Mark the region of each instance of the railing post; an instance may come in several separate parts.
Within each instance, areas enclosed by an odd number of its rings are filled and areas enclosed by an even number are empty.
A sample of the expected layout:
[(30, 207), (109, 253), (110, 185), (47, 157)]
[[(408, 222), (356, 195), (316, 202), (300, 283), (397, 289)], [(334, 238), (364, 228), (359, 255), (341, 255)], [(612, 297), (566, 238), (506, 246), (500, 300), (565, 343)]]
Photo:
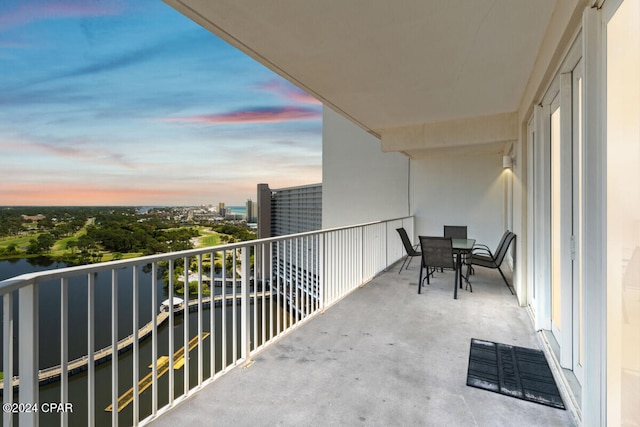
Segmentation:
[(183, 395), (188, 395), (190, 389), (189, 378), (190, 371), (189, 360), (189, 343), (190, 339), (189, 312), (189, 269), (190, 265), (188, 256), (185, 256), (183, 260), (183, 301), (183, 332), (183, 358), (184, 362), (183, 369)]
[[(152, 264), (152, 283), (151, 288), (152, 294), (151, 311), (152, 333), (152, 365), (152, 415), (153, 417), (157, 416), (158, 406), (158, 344), (158, 327), (157, 323), (158, 315), (157, 274), (157, 265), (154, 261)], [(173, 302), (170, 301), (168, 310), (173, 311)]]
[(245, 365), (250, 364), (250, 312), (249, 289), (250, 261), (250, 253), (249, 246), (242, 247), (241, 256), (241, 270), (242, 274), (241, 281), (241, 356), (244, 360)]
[(111, 272), (112, 277), (111, 286), (111, 314), (112, 318), (111, 325), (111, 332), (112, 358), (111, 362), (112, 366), (111, 378), (112, 382), (111, 398), (112, 404), (112, 426), (116, 427), (118, 423), (118, 415), (119, 411), (118, 404), (118, 381), (119, 375), (118, 366), (119, 366), (118, 345), (118, 278), (117, 272), (114, 268)]
[(385, 273), (388, 269), (389, 265), (389, 249), (387, 240), (389, 231), (388, 227), (389, 223), (389, 221), (385, 221), (384, 226), (385, 226), (384, 239), (385, 257), (385, 261), (384, 265), (385, 265), (384, 269)]
[[(19, 290), (19, 355), (20, 359), (19, 364), (19, 402), (26, 404), (33, 404), (39, 401), (38, 376), (39, 372), (38, 323), (38, 289), (36, 283), (32, 283)], [(19, 422), (20, 426), (38, 426), (38, 413), (25, 411), (19, 414)]]
[(87, 391), (88, 395), (87, 408), (87, 426), (95, 426), (95, 357), (95, 313), (94, 309), (95, 293), (95, 273), (88, 273), (87, 292), (87, 365)]
[[(13, 385), (13, 340), (14, 330), (13, 307), (13, 300), (14, 294), (10, 292), (3, 296), (3, 365), (4, 369), (3, 390), (3, 404), (13, 404), (13, 393), (12, 389)], [(10, 410), (3, 413), (3, 425), (9, 427), (13, 425), (13, 418)]]
[(359, 285), (361, 288), (364, 284), (364, 277), (365, 259), (364, 242), (365, 236), (365, 226), (361, 226), (363, 227), (360, 227), (360, 249), (359, 247), (360, 255), (360, 263), (359, 280), (358, 278)]
[[(60, 288), (60, 373), (60, 403), (68, 403), (68, 370), (67, 366), (68, 360), (68, 331), (69, 327), (68, 320), (68, 278), (62, 278)], [(61, 426), (68, 426), (68, 413), (64, 410), (61, 414)]]
[[(133, 399), (132, 403), (133, 407), (133, 416), (132, 425), (137, 426), (139, 422), (139, 357), (140, 359), (139, 350), (139, 274), (138, 265), (133, 265), (132, 292), (132, 309), (133, 315), (132, 319), (133, 347), (133, 369), (132, 371)], [(188, 370), (188, 369), (185, 364), (185, 369)]]
[(325, 233), (321, 233), (319, 236), (318, 263), (318, 281), (317, 285), (318, 287), (317, 291), (319, 300), (319, 307), (321, 312), (323, 313), (325, 309), (325, 294), (326, 286), (325, 261), (324, 251), (325, 241)]

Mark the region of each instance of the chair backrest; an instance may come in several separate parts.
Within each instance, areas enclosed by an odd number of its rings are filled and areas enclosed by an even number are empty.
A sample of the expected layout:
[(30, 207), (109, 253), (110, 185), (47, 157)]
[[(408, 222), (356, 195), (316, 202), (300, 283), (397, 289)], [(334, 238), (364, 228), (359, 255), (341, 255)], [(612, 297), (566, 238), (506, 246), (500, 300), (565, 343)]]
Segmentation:
[(423, 260), (424, 265), (429, 267), (448, 268), (454, 269), (454, 261), (452, 245), (452, 241), (450, 237), (419, 236)]
[(498, 251), (494, 255), (494, 261), (497, 266), (500, 266), (504, 258), (511, 243), (515, 239), (516, 235), (514, 233), (507, 231), (503, 237), (501, 244), (496, 251)]
[(414, 250), (410, 240), (404, 228), (397, 228), (396, 230), (399, 234), (400, 236), (405, 249), (408, 255), (413, 256), (418, 256), (421, 254), (420, 253)]
[(467, 226), (456, 226), (444, 225), (444, 237), (448, 237), (456, 239), (467, 239)]
[(501, 239), (494, 252), (493, 253), (494, 257), (497, 257), (497, 255), (501, 250), (506, 241), (510, 234), (514, 234), (507, 230), (506, 230), (501, 238)]

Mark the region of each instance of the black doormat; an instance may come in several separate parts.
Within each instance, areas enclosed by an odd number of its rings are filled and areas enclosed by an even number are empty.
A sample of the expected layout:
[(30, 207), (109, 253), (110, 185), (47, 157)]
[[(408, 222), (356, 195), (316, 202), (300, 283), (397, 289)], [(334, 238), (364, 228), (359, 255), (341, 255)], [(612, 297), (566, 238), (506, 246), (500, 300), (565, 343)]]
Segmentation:
[(467, 385), (542, 404), (561, 409), (565, 409), (563, 401), (543, 352), (538, 350), (475, 339), (471, 339), (467, 381)]

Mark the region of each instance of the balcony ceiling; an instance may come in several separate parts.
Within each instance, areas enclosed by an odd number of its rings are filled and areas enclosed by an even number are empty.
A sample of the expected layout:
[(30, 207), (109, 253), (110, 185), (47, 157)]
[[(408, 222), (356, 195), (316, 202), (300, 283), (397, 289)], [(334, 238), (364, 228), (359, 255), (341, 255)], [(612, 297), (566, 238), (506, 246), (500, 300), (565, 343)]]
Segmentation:
[(387, 129), (512, 112), (517, 110), (540, 46), (556, 4), (556, 0), (406, 0), (398, 1), (376, 0), (334, 0), (312, 1), (285, 0), (165, 0), (168, 4), (277, 73), (281, 75), (378, 137)]

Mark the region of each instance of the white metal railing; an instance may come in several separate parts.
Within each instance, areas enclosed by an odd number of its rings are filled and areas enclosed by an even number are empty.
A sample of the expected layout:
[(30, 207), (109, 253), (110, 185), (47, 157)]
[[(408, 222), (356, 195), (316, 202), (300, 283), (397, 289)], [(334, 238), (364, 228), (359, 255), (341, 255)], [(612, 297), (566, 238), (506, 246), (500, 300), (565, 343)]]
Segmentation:
[[(413, 235), (413, 216), (397, 219), (206, 248), (26, 274), (0, 282), (0, 294), (3, 300), (3, 426), (11, 426), (17, 414), (21, 426), (55, 423), (66, 426), (72, 416), (74, 424), (100, 425), (135, 425), (147, 423), (234, 367), (249, 361), (252, 355), (371, 279), (403, 256), (404, 250), (395, 229), (402, 226)], [(40, 342), (52, 327), (59, 335), (59, 365), (40, 367), (40, 355), (57, 349), (40, 348)], [(170, 302), (168, 312), (159, 310), (159, 283), (165, 288), (169, 302), (173, 301), (176, 285), (187, 290), (191, 281), (196, 289), (183, 293), (184, 303), (175, 309)], [(59, 302), (38, 298), (41, 291), (51, 292), (50, 286), (59, 289)], [(83, 343), (82, 356), (71, 360), (70, 345), (74, 341)], [(53, 381), (54, 399), (41, 390), (41, 383)], [(86, 320), (86, 337), (77, 336), (74, 328)], [(43, 309), (52, 307), (55, 314), (40, 315)], [(96, 324), (96, 319), (106, 317), (110, 324)], [(72, 322), (71, 318), (77, 319), (77, 310), (81, 311), (83, 320)], [(97, 390), (109, 392), (96, 397)], [(83, 375), (70, 375), (84, 370)]]

